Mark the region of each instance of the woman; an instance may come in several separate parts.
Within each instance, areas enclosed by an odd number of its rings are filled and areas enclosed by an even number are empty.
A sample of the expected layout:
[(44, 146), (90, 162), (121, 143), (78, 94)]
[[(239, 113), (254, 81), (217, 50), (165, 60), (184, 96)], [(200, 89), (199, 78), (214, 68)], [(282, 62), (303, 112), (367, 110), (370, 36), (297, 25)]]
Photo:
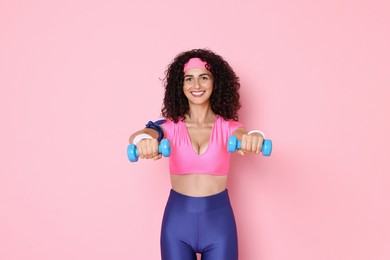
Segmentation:
[(158, 143), (163, 138), (167, 138), (170, 142), (172, 149), (170, 159), (170, 175), (172, 187), (165, 211), (161, 231), (161, 254), (163, 260), (179, 260), (196, 259), (196, 253), (200, 253), (203, 260), (238, 260), (238, 248), (236, 227), (233, 212), (230, 204), (227, 188), (227, 175), (229, 171), (230, 155), (227, 151), (227, 141), (230, 135), (235, 135), (242, 143), (241, 155), (260, 153), (264, 137), (260, 131), (252, 131), (248, 133), (238, 121), (237, 113), (240, 106), (238, 90), (240, 86), (238, 78), (227, 62), (220, 56), (207, 49), (195, 49), (179, 54), (170, 65), (166, 71), (165, 86), (165, 95), (162, 111), (165, 121), (149, 122), (146, 128), (134, 133), (130, 138), (130, 143), (136, 143), (140, 158), (157, 160), (162, 157), (158, 153)]

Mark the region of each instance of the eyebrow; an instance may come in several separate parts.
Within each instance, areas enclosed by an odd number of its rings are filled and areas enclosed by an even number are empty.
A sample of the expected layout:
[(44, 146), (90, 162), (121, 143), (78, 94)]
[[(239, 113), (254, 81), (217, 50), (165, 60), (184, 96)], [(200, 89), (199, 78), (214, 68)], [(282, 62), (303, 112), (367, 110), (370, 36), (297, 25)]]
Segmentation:
[[(207, 73), (203, 73), (198, 76), (202, 76), (206, 75), (210, 77), (211, 77), (211, 74)], [(186, 75), (183, 77), (194, 77), (194, 75), (190, 74)]]

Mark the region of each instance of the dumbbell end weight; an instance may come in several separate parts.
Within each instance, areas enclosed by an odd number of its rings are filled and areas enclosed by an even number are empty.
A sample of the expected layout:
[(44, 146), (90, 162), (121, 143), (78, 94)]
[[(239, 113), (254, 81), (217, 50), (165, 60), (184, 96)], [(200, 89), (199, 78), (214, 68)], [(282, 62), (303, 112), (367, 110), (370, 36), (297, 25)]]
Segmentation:
[[(228, 140), (228, 147), (227, 145), (228, 152), (232, 152), (231, 153), (236, 151), (236, 150), (241, 148), (241, 143), (237, 138), (236, 136), (230, 136)], [(237, 146), (240, 145), (240, 147)]]
[(262, 147), (262, 152), (263, 156), (270, 156), (272, 152), (272, 141), (270, 140), (264, 140)]
[(127, 151), (128, 159), (132, 162), (137, 162), (138, 160), (138, 156), (139, 158), (138, 152), (136, 148), (136, 145), (132, 144), (130, 144), (129, 146), (128, 144)]
[(162, 139), (159, 145), (159, 154), (161, 154), (165, 157), (169, 157), (171, 153), (171, 148), (170, 143), (168, 139)]

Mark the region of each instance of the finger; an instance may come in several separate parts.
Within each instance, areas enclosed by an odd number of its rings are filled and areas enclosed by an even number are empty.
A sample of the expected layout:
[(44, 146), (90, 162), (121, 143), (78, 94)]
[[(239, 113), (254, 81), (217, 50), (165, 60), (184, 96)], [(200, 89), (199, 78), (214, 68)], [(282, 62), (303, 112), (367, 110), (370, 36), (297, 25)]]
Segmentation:
[(158, 156), (153, 157), (153, 160), (157, 160), (162, 158), (162, 155), (160, 154), (156, 155)]
[(259, 142), (259, 146), (258, 144), (256, 153), (260, 153), (261, 151), (262, 146), (263, 148), (263, 142)]
[(236, 152), (242, 156), (246, 155), (245, 154), (242, 150), (239, 150)]
[(258, 149), (258, 153), (260, 153), (262, 149), (263, 141), (264, 143), (264, 138), (261, 136), (259, 140)]
[(255, 142), (255, 138), (252, 137), (254, 136), (247, 135), (246, 138), (246, 149), (243, 151), (246, 153), (253, 153), (256, 151), (252, 148), (254, 148)]
[(255, 137), (253, 137), (252, 140), (252, 145), (251, 150), (254, 154), (255, 153), (257, 152), (258, 144), (258, 139)]
[(147, 158), (149, 159), (153, 157), (153, 148), (152, 141), (151, 139), (147, 139), (146, 142), (147, 143), (146, 148)]
[(242, 135), (241, 144), (241, 150), (246, 151), (247, 147), (247, 135), (243, 134), (245, 135)]
[(262, 146), (262, 142), (259, 142), (257, 146), (256, 153), (260, 153), (261, 151)]
[(150, 142), (149, 147), (150, 145), (150, 155), (152, 158), (157, 156), (158, 154), (158, 143), (157, 139), (151, 139)]
[(142, 141), (138, 142), (137, 146), (138, 154), (141, 159), (144, 159), (145, 158), (145, 154), (144, 141), (140, 140)]

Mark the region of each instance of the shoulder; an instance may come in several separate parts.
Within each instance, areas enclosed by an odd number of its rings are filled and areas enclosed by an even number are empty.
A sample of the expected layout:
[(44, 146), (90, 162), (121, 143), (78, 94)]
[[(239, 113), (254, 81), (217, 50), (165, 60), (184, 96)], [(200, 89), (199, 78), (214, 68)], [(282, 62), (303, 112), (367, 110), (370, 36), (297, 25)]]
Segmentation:
[(165, 126), (177, 125), (180, 124), (182, 121), (182, 119), (179, 119), (178, 122), (174, 122), (174, 121), (168, 118), (164, 118), (160, 120), (165, 121), (160, 125)]
[(237, 126), (242, 126), (242, 124), (240, 122), (233, 119), (225, 119), (221, 116), (217, 115), (217, 122), (218, 122), (223, 125), (228, 127)]
[(161, 126), (164, 130), (165, 131), (171, 132), (172, 131), (175, 129), (180, 128), (182, 125), (182, 120), (180, 120), (177, 122), (176, 123), (172, 120), (168, 118), (164, 118), (165, 122), (161, 124)]
[(240, 128), (244, 128), (243, 124), (242, 124), (238, 121), (233, 120), (235, 119), (224, 119), (223, 117), (219, 116), (218, 115), (217, 120), (219, 126), (222, 130), (227, 132), (229, 136), (233, 134), (233, 132)]

